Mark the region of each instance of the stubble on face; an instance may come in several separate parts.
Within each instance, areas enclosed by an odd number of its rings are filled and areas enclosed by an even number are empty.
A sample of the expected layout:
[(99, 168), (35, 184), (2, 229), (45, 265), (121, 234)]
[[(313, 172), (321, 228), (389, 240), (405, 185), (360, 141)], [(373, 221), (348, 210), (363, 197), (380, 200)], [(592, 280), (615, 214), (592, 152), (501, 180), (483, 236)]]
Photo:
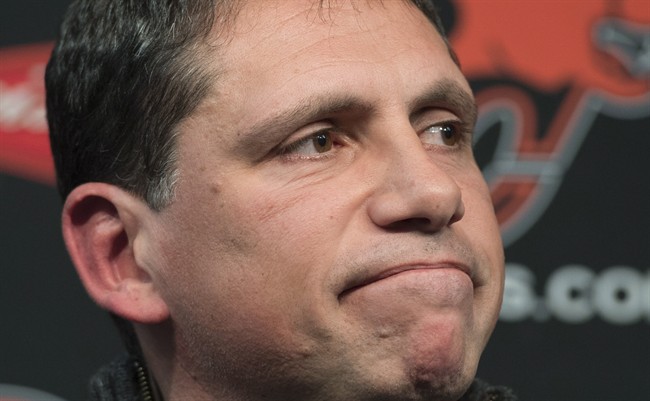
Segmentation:
[[(495, 322), (501, 290), (503, 260), (488, 193), (468, 149), (453, 153), (434, 147), (426, 152), (417, 136), (422, 129), (412, 121), (449, 119), (455, 116), (472, 122), (475, 117), (444, 97), (409, 111), (421, 89), (446, 80), (456, 92), (471, 99), (467, 85), (453, 63), (440, 37), (423, 15), (406, 3), (334, 2), (324, 19), (315, 17), (312, 2), (270, 2), (245, 4), (238, 14), (232, 37), (219, 51), (223, 63), (214, 96), (181, 126), (179, 167), (181, 175), (176, 202), (161, 214), (165, 268), (159, 279), (175, 324), (180, 365), (207, 393), (230, 399), (399, 400), (455, 399), (461, 395), (475, 373), (476, 363)], [(466, 210), (458, 223), (423, 229), (413, 223), (446, 207), (432, 199), (424, 212), (409, 209), (399, 225), (380, 224), (370, 205), (392, 196), (417, 197), (422, 186), (444, 185), (451, 203), (461, 198)], [(339, 128), (341, 141), (326, 157), (290, 157), (276, 149), (325, 126)], [(369, 284), (375, 273), (405, 265), (411, 271)], [(327, 106), (299, 107), (316, 99)]]

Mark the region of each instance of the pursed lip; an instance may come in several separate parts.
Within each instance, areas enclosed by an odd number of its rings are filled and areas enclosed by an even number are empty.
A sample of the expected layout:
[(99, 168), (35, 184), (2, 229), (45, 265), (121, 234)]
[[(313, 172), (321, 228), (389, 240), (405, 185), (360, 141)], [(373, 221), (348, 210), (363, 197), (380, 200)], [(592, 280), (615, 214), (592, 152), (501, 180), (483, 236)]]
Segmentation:
[(429, 270), (454, 269), (465, 273), (470, 279), (475, 287), (477, 286), (472, 269), (465, 263), (455, 260), (446, 260), (433, 262), (429, 261), (411, 262), (394, 266), (384, 269), (380, 269), (373, 273), (361, 274), (353, 278), (343, 291), (339, 294), (339, 298), (343, 298), (348, 294), (360, 288), (402, 273), (417, 270)]

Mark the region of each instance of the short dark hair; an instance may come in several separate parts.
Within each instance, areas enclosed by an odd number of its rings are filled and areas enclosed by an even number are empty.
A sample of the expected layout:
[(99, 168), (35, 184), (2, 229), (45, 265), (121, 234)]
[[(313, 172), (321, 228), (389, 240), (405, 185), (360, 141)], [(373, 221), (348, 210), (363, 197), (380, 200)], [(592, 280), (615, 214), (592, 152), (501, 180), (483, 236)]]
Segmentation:
[(93, 181), (111, 183), (141, 197), (154, 209), (160, 209), (170, 202), (174, 180), (175, 148), (174, 144), (175, 128), (181, 120), (190, 114), (206, 94), (211, 86), (211, 77), (201, 64), (199, 46), (211, 31), (218, 11), (226, 12), (225, 1), (217, 11), (217, 0), (79, 0), (71, 4), (62, 24), (60, 35), (46, 70), (46, 96), (51, 145), (56, 167), (58, 188), (64, 199), (77, 185)]
[[(217, 23), (217, 30), (232, 20), (239, 2), (232, 0), (76, 0), (69, 8), (46, 71), (47, 109), (51, 146), (56, 168), (58, 189), (63, 199), (76, 187), (87, 182), (106, 182), (124, 189), (145, 200), (152, 209), (160, 210), (171, 202), (176, 178), (176, 126), (192, 113), (211, 88), (214, 78), (203, 63), (201, 50), (207, 46), (206, 39)], [(428, 18), (446, 41), (445, 33), (432, 0), (411, 0)]]

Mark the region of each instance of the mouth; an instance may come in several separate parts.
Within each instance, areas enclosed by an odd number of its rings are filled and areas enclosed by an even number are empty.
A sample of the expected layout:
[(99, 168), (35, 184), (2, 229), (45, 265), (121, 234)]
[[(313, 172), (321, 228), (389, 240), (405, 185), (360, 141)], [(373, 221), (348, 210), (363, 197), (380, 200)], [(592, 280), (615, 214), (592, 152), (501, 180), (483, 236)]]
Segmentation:
[(348, 295), (362, 288), (376, 283), (381, 281), (390, 279), (399, 276), (413, 273), (440, 272), (444, 270), (450, 270), (450, 273), (456, 273), (460, 272), (468, 276), (475, 288), (477, 284), (472, 271), (468, 265), (457, 261), (445, 261), (433, 263), (410, 263), (397, 266), (382, 270), (374, 274), (361, 274), (353, 279), (350, 283), (339, 295), (339, 299), (345, 298)]

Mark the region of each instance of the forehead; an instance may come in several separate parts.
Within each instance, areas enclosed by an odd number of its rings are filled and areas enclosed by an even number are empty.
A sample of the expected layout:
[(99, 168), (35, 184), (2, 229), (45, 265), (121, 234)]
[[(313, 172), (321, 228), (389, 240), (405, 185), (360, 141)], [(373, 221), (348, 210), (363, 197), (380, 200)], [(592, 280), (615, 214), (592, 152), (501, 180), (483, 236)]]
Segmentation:
[(209, 55), (210, 68), (218, 72), (213, 94), (200, 106), (195, 115), (212, 120), (212, 127), (227, 132), (244, 131), (247, 125), (271, 115), (279, 109), (290, 108), (317, 97), (343, 94), (376, 104), (389, 102), (406, 103), (424, 87), (433, 86), (437, 80), (453, 81), (467, 93), (472, 94), (467, 83), (451, 57), (445, 43), (427, 17), (408, 0), (377, 1), (363, 0), (265, 0), (243, 2), (228, 31), (218, 36), (213, 57)]
[[(244, 47), (250, 48), (276, 39), (278, 33), (290, 47), (297, 42), (323, 39), (323, 33), (329, 33), (327, 40), (348, 34), (375, 33), (381, 28), (392, 24), (403, 25), (418, 25), (424, 21), (433, 30), (435, 29), (421, 11), (409, 0), (392, 0), (388, 1), (374, 0), (265, 0), (263, 1), (248, 1), (241, 3), (231, 25), (228, 37), (236, 39), (232, 49)], [(409, 35), (399, 35), (393, 38), (382, 37), (385, 40), (399, 40)]]
[[(213, 60), (214, 66), (219, 72), (245, 76), (247, 80), (254, 79), (263, 70), (281, 67), (290, 74), (301, 73), (301, 67), (311, 68), (313, 63), (322, 63), (325, 58), (333, 62), (337, 60), (382, 63), (388, 65), (397, 54), (426, 49), (436, 53), (438, 64), (445, 57), (451, 61), (446, 45), (427, 17), (408, 0), (378, 1), (374, 0), (265, 0), (261, 1), (248, 1), (241, 3), (233, 22), (219, 38), (216, 48), (221, 49), (218, 60)], [(359, 53), (360, 47), (367, 51)]]

